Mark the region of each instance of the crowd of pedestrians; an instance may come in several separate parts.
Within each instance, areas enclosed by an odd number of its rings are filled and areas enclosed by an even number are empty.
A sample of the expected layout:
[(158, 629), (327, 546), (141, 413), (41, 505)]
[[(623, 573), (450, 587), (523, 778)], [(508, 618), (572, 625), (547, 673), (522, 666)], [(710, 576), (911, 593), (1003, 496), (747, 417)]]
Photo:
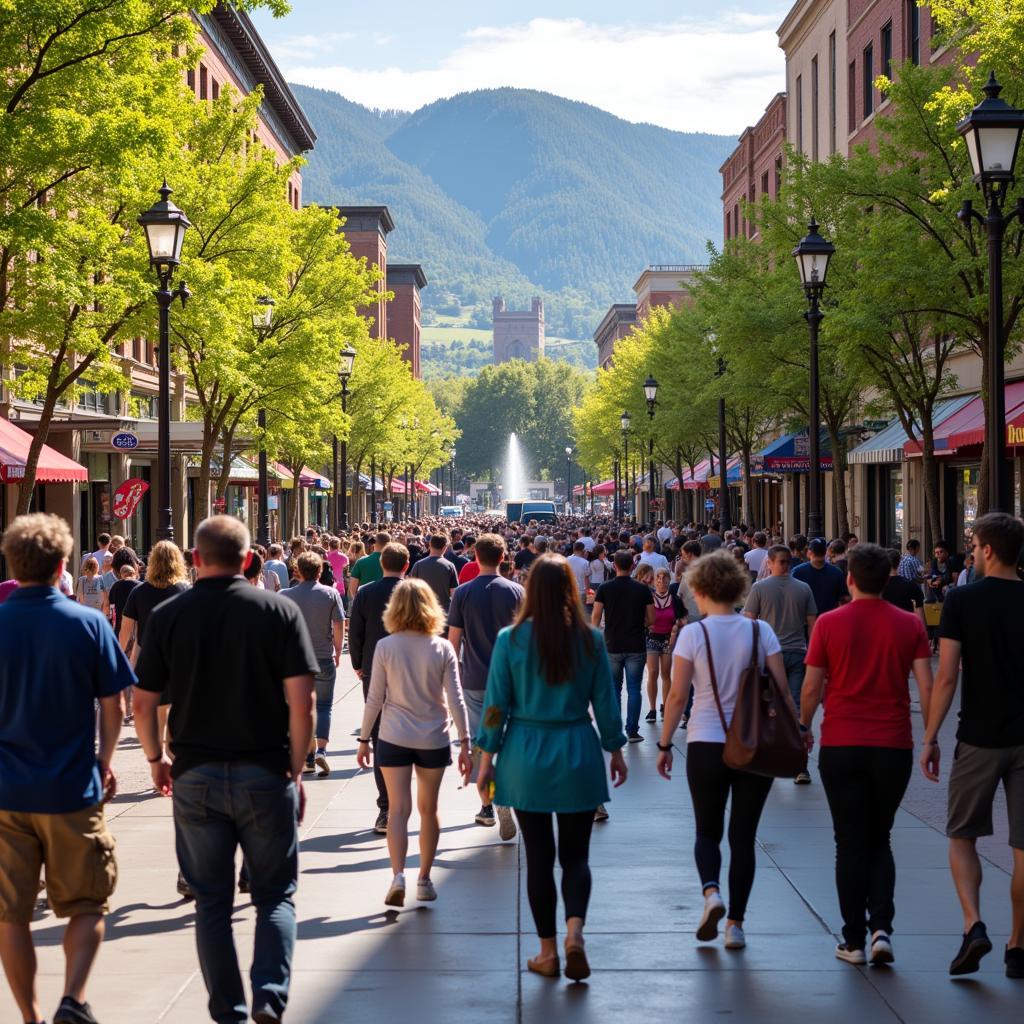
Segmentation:
[[(437, 802), (451, 763), (480, 796), (474, 822), (524, 844), (529, 902), (540, 946), (526, 967), (539, 975), (581, 980), (590, 974), (584, 932), (591, 891), (589, 849), (594, 823), (608, 821), (609, 790), (628, 781), (624, 746), (656, 740), (658, 773), (669, 779), (683, 739), (703, 908), (694, 926), (698, 941), (714, 941), (724, 920), (724, 947), (743, 949), (747, 908), (755, 908), (756, 836), (775, 777), (814, 783), (805, 754), (796, 769), (748, 769), (736, 759), (737, 743), (749, 742), (751, 685), (774, 695), (770, 715), (791, 726), (799, 750), (813, 751), (819, 708), (817, 767), (835, 826), (836, 889), (844, 927), (835, 956), (853, 965), (894, 963), (897, 878), (889, 837), (915, 763), (911, 707), (916, 693), (923, 725), (918, 759), (926, 778), (939, 782), (943, 765), (937, 737), (960, 684), (962, 709), (949, 779), (950, 864), (965, 923), (950, 975), (973, 973), (993, 946), (982, 917), (977, 839), (992, 834), (995, 791), (1005, 789), (1013, 856), (1012, 925), (1004, 953), (1006, 975), (1024, 979), (1024, 657), (1014, 635), (1024, 604), (1019, 572), (1024, 522), (998, 513), (976, 520), (968, 564), (939, 540), (926, 567), (915, 539), (901, 553), (847, 537), (783, 539), (776, 531), (663, 522), (642, 526), (599, 516), (541, 524), (467, 518), (454, 523), (428, 516), (382, 528), (365, 523), (343, 536), (316, 529), (263, 550), (234, 517), (214, 516), (198, 525), (189, 551), (160, 540), (143, 561), (122, 538), (105, 535), (75, 562), (67, 524), (53, 515), (16, 518), (1, 542), (13, 581), (0, 587), (0, 959), (24, 1022), (41, 1022), (30, 921), (41, 882), (54, 913), (68, 918), (66, 990), (54, 1024), (94, 1024), (84, 993), (118, 871), (103, 806), (117, 791), (112, 761), (123, 726), (133, 723), (156, 791), (172, 799), (180, 893), (195, 901), (197, 950), (214, 1022), (277, 1022), (285, 1017), (296, 934), (295, 905), (305, 777), (329, 777), (335, 678), (345, 658), (361, 682), (364, 704), (355, 762), (375, 775), (378, 816), (367, 826), (386, 836), (392, 876), (382, 900), (389, 907), (405, 906), (410, 816), (419, 816), (417, 902), (438, 899), (431, 875), (441, 829)], [(257, 914), (249, 1006), (231, 936), (235, 887), (250, 894)], [(555, 860), (560, 864), (565, 943), (558, 949)], [(756, 733), (754, 745), (781, 742), (771, 727)], [(722, 842), (729, 843), (729, 877), (722, 878)]]

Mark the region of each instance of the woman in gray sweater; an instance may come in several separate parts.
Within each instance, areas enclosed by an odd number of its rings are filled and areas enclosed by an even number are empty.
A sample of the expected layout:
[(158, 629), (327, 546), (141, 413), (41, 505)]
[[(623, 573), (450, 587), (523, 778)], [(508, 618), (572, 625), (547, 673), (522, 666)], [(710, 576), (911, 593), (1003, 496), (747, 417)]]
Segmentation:
[(375, 649), (357, 756), (359, 766), (366, 769), (372, 765), (368, 741), (374, 723), (380, 715), (379, 740), (375, 746), (375, 756), (383, 774), (389, 798), (388, 849), (394, 876), (384, 901), (389, 906), (404, 906), (405, 894), (404, 870), (408, 847), (408, 821), (412, 808), (412, 773), (416, 770), (420, 857), (417, 901), (434, 901), (437, 893), (429, 876), (439, 840), (438, 794), (445, 768), (452, 763), (449, 729), (450, 718), (455, 720), (461, 743), (458, 764), (465, 784), (473, 766), (468, 720), (460, 682), (456, 654), (448, 641), (438, 636), (445, 626), (445, 615), (432, 589), (423, 580), (405, 579), (396, 586), (384, 611), (383, 622), (390, 635), (379, 642)]

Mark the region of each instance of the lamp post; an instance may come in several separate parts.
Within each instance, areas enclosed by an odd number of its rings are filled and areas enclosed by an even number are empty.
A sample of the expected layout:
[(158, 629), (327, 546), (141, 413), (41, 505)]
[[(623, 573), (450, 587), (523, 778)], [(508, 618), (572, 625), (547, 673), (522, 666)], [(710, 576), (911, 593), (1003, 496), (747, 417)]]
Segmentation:
[[(346, 431), (341, 440), (340, 446), (341, 456), (340, 481), (340, 494), (338, 489), (339, 481), (335, 479), (336, 520), (340, 530), (348, 532), (349, 526), (347, 478), (348, 474), (348, 454), (347, 449), (348, 429), (346, 423)], [(349, 385), (357, 352), (349, 345), (340, 352), (341, 360), (338, 376), (341, 387), (342, 414), (347, 418), (347, 401), (350, 394)]]
[(623, 412), (620, 418), (620, 425), (622, 433), (624, 446), (624, 457), (623, 461), (625, 468), (625, 491), (624, 495), (625, 505), (623, 511), (625, 515), (629, 505), (629, 460), (628, 439), (631, 422), (631, 416), (628, 410)]
[[(722, 534), (732, 529), (731, 516), (731, 506), (728, 488), (728, 465), (726, 419), (726, 402), (724, 393), (720, 393), (718, 403), (719, 475), (720, 479), (719, 496), (720, 512), (719, 517)], [(725, 359), (719, 356), (717, 361), (716, 378), (723, 378), (728, 368)]]
[(458, 504), (457, 497), (456, 464), (457, 450), (453, 447), (450, 452), (451, 497), (453, 505)]
[(159, 309), (159, 386), (158, 409), (158, 512), (157, 539), (173, 540), (171, 492), (170, 385), (169, 310), (174, 297), (180, 298), (183, 307), (191, 294), (183, 280), (172, 293), (170, 286), (174, 270), (180, 263), (184, 233), (191, 224), (186, 215), (168, 198), (172, 192), (165, 180), (159, 192), (161, 198), (136, 219), (145, 232), (151, 268), (156, 272), (159, 285), (155, 293)]
[(565, 451), (567, 462), (566, 491), (567, 492), (566, 505), (567, 511), (572, 509), (573, 505), (573, 500), (571, 478), (572, 455), (574, 450), (571, 446), (566, 446)]
[(796, 260), (809, 306), (804, 315), (808, 323), (810, 335), (810, 370), (808, 516), (808, 536), (812, 539), (824, 536), (824, 517), (822, 503), (822, 477), (820, 461), (820, 392), (818, 346), (820, 324), (824, 316), (819, 305), (826, 281), (830, 260), (836, 248), (819, 234), (817, 224), (812, 215), (807, 234), (794, 249), (792, 254)]
[[(653, 420), (657, 403), (656, 399), (659, 386), (657, 381), (649, 374), (643, 386), (644, 395), (646, 400), (648, 417), (651, 422), (651, 433), (649, 439), (649, 478), (648, 509), (650, 513), (652, 504), (655, 500), (655, 472), (654, 453)], [(648, 521), (653, 522), (654, 516), (648, 515)]]
[[(258, 488), (257, 541), (266, 548), (271, 542), (269, 513), (267, 456), (265, 441), (266, 411), (261, 403), (258, 413), (259, 443), (258, 462)], [(272, 328), (274, 300), (268, 296), (263, 296), (257, 301), (259, 308), (252, 313), (252, 322), (258, 345), (266, 338)]]
[(985, 444), (989, 511), (1013, 512), (1011, 474), (1007, 471), (1004, 380), (1005, 342), (1003, 331), (1002, 254), (1005, 229), (1015, 218), (1024, 221), (1024, 198), (1018, 198), (1016, 207), (1007, 214), (1002, 213), (1007, 193), (1015, 180), (1014, 169), (1024, 125), (1024, 111), (1013, 107), (998, 97), (1002, 88), (992, 71), (984, 88), (985, 97), (958, 125), (957, 130), (965, 141), (972, 164), (974, 182), (981, 190), (988, 209), (985, 216), (974, 210), (971, 200), (965, 200), (958, 217), (969, 225), (975, 220), (987, 227), (989, 294), (986, 386), (988, 393)]

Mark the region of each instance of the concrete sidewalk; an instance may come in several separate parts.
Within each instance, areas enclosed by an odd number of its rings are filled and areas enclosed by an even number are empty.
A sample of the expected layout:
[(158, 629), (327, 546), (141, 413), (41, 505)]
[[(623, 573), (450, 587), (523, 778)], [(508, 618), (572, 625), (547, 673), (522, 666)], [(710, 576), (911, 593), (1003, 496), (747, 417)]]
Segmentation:
[[(1024, 985), (1003, 976), (1002, 949), (1009, 929), (1008, 852), (997, 841), (989, 845), (984, 910), (995, 949), (974, 978), (951, 981), (945, 971), (960, 942), (961, 917), (948, 871), (939, 811), (945, 792), (915, 781), (894, 833), (898, 873), (894, 969), (857, 969), (833, 958), (840, 923), (833, 882), (831, 823), (821, 786), (776, 782), (762, 821), (757, 876), (746, 923), (748, 949), (737, 952), (697, 943), (693, 936), (703, 899), (692, 860), (693, 822), (682, 757), (670, 784), (654, 773), (656, 728), (644, 725), (647, 742), (626, 749), (631, 778), (610, 804), (611, 821), (596, 827), (592, 853), (594, 886), (587, 932), (593, 976), (585, 986), (549, 981), (524, 972), (537, 943), (525, 894), (525, 864), (517, 842), (501, 844), (495, 830), (475, 826), (476, 793), (459, 789), (454, 767), (443, 788), (441, 845), (434, 875), (439, 901), (387, 912), (382, 902), (390, 877), (385, 840), (372, 833), (375, 791), (371, 775), (356, 770), (354, 737), (361, 715), (361, 693), (348, 669), (339, 680), (330, 779), (309, 781), (297, 904), (300, 933), (287, 1020), (304, 1024), (403, 1019), (450, 1024), (572, 1022), (699, 1020), (726, 1015), (748, 1022), (959, 1022), (978, 1018), (996, 1024), (1021, 1021)], [(195, 956), (192, 908), (177, 897), (170, 802), (148, 791), (148, 771), (132, 735), (117, 758), (123, 793), (110, 809), (122, 875), (88, 996), (102, 1024), (197, 1024), (207, 1019), (206, 994)], [(62, 993), (61, 923), (44, 911), (35, 927), (45, 1013), (51, 1015)], [(237, 897), (235, 922), (240, 962), (249, 963), (254, 916), (247, 897)], [(0, 1022), (19, 1020), (6, 986), (0, 998)]]

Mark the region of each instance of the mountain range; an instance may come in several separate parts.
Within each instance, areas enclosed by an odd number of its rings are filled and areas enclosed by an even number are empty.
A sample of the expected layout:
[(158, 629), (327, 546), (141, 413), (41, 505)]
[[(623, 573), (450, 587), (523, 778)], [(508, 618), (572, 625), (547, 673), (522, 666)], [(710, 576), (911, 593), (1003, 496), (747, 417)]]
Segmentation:
[(680, 132), (625, 121), (595, 107), (536, 91), (506, 88), (466, 92), (410, 112), (372, 110), (323, 89), (292, 85), (319, 137), (304, 174), (304, 199), (309, 202), (343, 205), (388, 205), (397, 226), (388, 239), (389, 261), (422, 263), (430, 285), (423, 294), (424, 322), (455, 322), (489, 328), (492, 296), (502, 293), (509, 308), (528, 308), (531, 295), (544, 297), (548, 333), (565, 338), (589, 338), (610, 303), (631, 300), (631, 286), (647, 263), (705, 262), (707, 242), (721, 239), (720, 166), (736, 142), (732, 137)]

